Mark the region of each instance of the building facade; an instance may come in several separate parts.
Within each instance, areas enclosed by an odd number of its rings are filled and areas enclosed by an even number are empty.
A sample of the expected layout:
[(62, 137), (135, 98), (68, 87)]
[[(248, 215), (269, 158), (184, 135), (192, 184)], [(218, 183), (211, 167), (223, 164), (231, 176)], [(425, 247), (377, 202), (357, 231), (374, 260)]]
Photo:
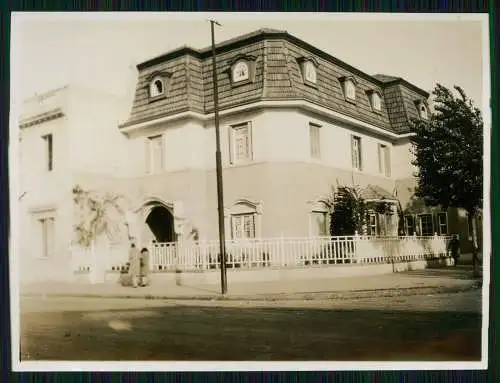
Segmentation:
[[(409, 121), (413, 118), (428, 118), (428, 93), (403, 79), (384, 75), (368, 75), (284, 31), (264, 29), (216, 45), (216, 67), (219, 95), (221, 146), (223, 173), (225, 229), (227, 238), (270, 237), (299, 237), (327, 235), (332, 186), (360, 186), (371, 192), (373, 198), (394, 202), (394, 210), (385, 217), (373, 216), (368, 225), (369, 234), (397, 235), (397, 201), (405, 212), (405, 233), (409, 235), (460, 234), (462, 251), (471, 251), (471, 241), (466, 216), (455, 209), (441, 210), (424, 206), (413, 197), (416, 182), (410, 149)], [(89, 189), (120, 193), (126, 197), (126, 221), (129, 233), (137, 242), (217, 239), (218, 235), (214, 111), (211, 50), (183, 47), (137, 65), (138, 79), (133, 103), (124, 122), (117, 125), (118, 109), (97, 105), (72, 100), (71, 96), (60, 96), (64, 106), (50, 109), (51, 120), (41, 110), (22, 119), (23, 146), (30, 151), (22, 163), (28, 194), (23, 199), (26, 215), (43, 233), (57, 232), (58, 243), (50, 251), (66, 256), (74, 222), (70, 223), (72, 212), (71, 188), (77, 184)], [(43, 157), (41, 150), (56, 153), (45, 162), (36, 160)], [(55, 221), (46, 212), (60, 210)], [(47, 242), (43, 246), (29, 245), (35, 248), (48, 248)], [(31, 193), (33, 189), (45, 191), (41, 194)]]
[(57, 279), (71, 278), (72, 273), (70, 261), (71, 246), (74, 241), (75, 213), (72, 190), (76, 184), (88, 189), (105, 190), (120, 189), (119, 180), (125, 177), (127, 169), (126, 162), (127, 139), (116, 132), (116, 127), (126, 114), (126, 104), (116, 97), (74, 85), (69, 85), (31, 98), (25, 101), (19, 121), (19, 177), (17, 178), (19, 194), (19, 247), (21, 254), (21, 278), (31, 280), (40, 278)]

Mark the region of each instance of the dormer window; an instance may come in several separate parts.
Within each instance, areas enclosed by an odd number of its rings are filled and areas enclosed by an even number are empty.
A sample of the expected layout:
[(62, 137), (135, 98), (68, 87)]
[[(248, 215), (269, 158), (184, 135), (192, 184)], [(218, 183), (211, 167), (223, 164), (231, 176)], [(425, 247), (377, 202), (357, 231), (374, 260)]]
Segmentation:
[(228, 62), (230, 66), (229, 70), (231, 83), (232, 86), (236, 86), (246, 84), (254, 81), (255, 73), (255, 64), (256, 58), (255, 56), (245, 55), (240, 54)]
[(241, 81), (248, 80), (249, 76), (249, 72), (248, 63), (247, 63), (243, 61), (239, 61), (233, 68), (233, 82), (237, 83)]
[(427, 120), (428, 118), (428, 109), (426, 105), (423, 100), (419, 100), (415, 102), (418, 112), (420, 118), (424, 120)]
[(355, 100), (356, 98), (356, 92), (354, 83), (352, 81), (348, 81), (345, 86), (346, 90), (346, 96), (348, 99)]
[(375, 90), (367, 91), (370, 102), (372, 109), (375, 112), (381, 112), (381, 96), (379, 92)]
[(344, 97), (345, 95), (346, 100), (351, 102), (355, 102), (356, 98), (356, 81), (354, 77), (351, 76), (348, 76), (340, 78), (340, 80), (343, 85)]
[(420, 116), (422, 119), (426, 119), (428, 118), (428, 114), (427, 109), (425, 105), (421, 105), (420, 108)]
[(164, 83), (162, 79), (156, 78), (158, 79), (153, 80), (150, 85), (150, 96), (152, 97), (156, 97), (164, 94)]
[(172, 74), (165, 72), (154, 72), (147, 78), (148, 82), (148, 87), (149, 99), (154, 100), (164, 98), (166, 94), (168, 83), (168, 81)]
[(304, 84), (308, 85), (315, 86), (317, 82), (317, 72), (318, 62), (313, 58), (301, 57), (296, 60), (300, 66)]

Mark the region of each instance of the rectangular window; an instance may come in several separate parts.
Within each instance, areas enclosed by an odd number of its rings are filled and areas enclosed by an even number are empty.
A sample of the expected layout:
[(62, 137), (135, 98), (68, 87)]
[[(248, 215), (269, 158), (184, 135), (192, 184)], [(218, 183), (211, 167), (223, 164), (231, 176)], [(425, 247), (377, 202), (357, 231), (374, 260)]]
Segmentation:
[(374, 236), (377, 235), (377, 218), (376, 214), (371, 214), (369, 215), (368, 230), (368, 235)]
[(356, 136), (352, 136), (351, 143), (352, 149), (351, 147), (352, 157), (352, 165), (353, 169), (360, 170), (362, 169), (362, 163), (361, 142), (361, 138)]
[(321, 156), (320, 141), (320, 126), (313, 124), (309, 124), (310, 146), (310, 154), (312, 158), (317, 158), (318, 160)]
[(151, 173), (156, 173), (160, 172), (164, 170), (164, 144), (163, 135), (148, 137), (148, 149), (149, 171)]
[(388, 146), (381, 144), (380, 144), (378, 148), (379, 148), (378, 152), (379, 164), (379, 171), (380, 173), (386, 175), (384, 176), (390, 177), (391, 173), (390, 152), (390, 150)]
[(328, 231), (327, 217), (327, 213), (325, 212), (317, 211), (313, 211), (312, 214), (312, 236), (315, 237), (320, 237), (327, 236), (329, 235)]
[(232, 222), (232, 238), (234, 239), (251, 238), (255, 238), (255, 221), (254, 214), (241, 214), (237, 215), (233, 215), (231, 218)]
[(44, 139), (45, 145), (45, 155), (47, 170), (52, 172), (53, 168), (53, 134), (48, 134), (42, 137)]
[(43, 218), (39, 220), (41, 228), (42, 239), (42, 257), (47, 258), (52, 257), (54, 253), (54, 246), (55, 238), (54, 225), (55, 219), (50, 217), (48, 218)]
[(404, 217), (405, 223), (405, 227), (406, 235), (412, 235), (416, 232), (415, 229), (415, 217), (411, 215)]
[(251, 126), (250, 122), (241, 124), (230, 126), (230, 157), (231, 163), (236, 163), (242, 161), (247, 161), (252, 159), (252, 147)]
[(434, 235), (432, 214), (423, 214), (418, 216), (420, 229), (420, 235), (425, 236), (430, 236)]
[(445, 212), (441, 212), (439, 213), (438, 214), (439, 234), (442, 235), (446, 235), (448, 234), (447, 217), (447, 213)]

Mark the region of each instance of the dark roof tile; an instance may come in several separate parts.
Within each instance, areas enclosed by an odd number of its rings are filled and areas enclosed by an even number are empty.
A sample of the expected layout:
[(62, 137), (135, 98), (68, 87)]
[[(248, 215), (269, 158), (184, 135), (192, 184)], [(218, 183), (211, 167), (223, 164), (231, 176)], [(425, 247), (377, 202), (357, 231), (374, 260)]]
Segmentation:
[[(380, 74), (370, 76), (352, 67), (283, 31), (272, 29), (260, 29), (260, 30), (225, 41), (217, 45), (217, 76), (220, 106), (226, 108), (240, 104), (246, 104), (264, 99), (304, 99), (345, 114), (384, 129), (401, 133), (408, 131), (408, 119), (418, 116), (414, 100), (425, 98), (427, 93), (397, 77)], [(198, 50), (184, 46), (138, 65), (139, 73), (135, 97), (129, 120), (125, 126), (161, 115), (178, 113), (190, 109), (210, 114), (213, 110), (212, 59), (209, 48)], [(230, 81), (230, 61), (242, 53), (256, 57), (254, 82), (234, 87)], [(166, 71), (172, 74), (168, 82), (167, 95), (165, 99), (152, 102), (148, 99), (148, 76), (155, 71)], [(303, 83), (300, 66), (297, 61), (302, 57), (313, 57), (317, 63), (317, 83), (315, 88)], [(357, 99), (355, 104), (346, 101), (339, 78), (349, 76), (356, 79)], [(377, 90), (383, 95), (381, 113), (373, 113), (368, 93), (373, 90)]]

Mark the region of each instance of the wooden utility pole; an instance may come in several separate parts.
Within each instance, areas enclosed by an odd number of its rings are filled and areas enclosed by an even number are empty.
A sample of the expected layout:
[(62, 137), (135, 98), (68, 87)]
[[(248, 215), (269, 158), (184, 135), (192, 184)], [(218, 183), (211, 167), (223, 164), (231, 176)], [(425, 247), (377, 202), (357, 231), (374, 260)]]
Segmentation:
[(211, 24), (212, 52), (212, 64), (213, 84), (214, 106), (216, 141), (216, 167), (217, 185), (218, 207), (218, 224), (219, 234), (220, 256), (221, 284), (221, 292), (224, 296), (227, 292), (226, 253), (225, 248), (225, 236), (223, 190), (222, 165), (221, 159), (220, 138), (218, 104), (218, 91), (217, 80), (216, 61), (214, 25), (220, 25), (216, 20), (210, 20)]

